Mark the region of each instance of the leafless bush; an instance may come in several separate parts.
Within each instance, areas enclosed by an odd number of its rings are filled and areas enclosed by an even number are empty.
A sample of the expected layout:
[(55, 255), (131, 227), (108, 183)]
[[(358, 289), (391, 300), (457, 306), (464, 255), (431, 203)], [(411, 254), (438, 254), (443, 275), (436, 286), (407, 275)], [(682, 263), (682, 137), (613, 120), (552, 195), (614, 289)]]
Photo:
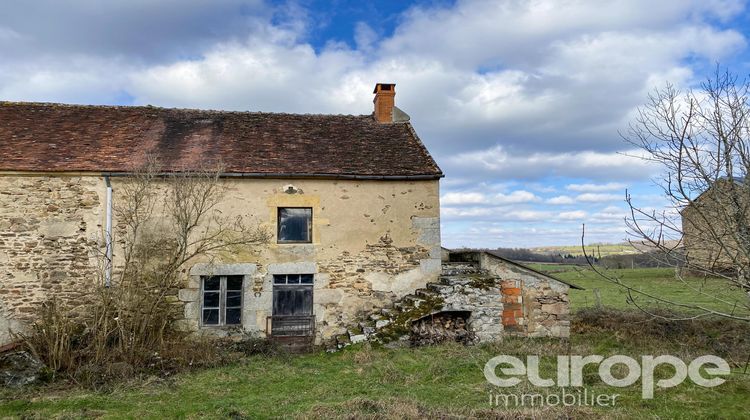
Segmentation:
[(87, 378), (86, 382), (133, 371), (157, 367), (169, 353), (175, 354), (201, 344), (187, 339), (185, 334), (170, 328), (183, 309), (176, 295), (185, 280), (183, 271), (187, 263), (198, 258), (213, 258), (223, 252), (230, 252), (236, 247), (251, 247), (264, 243), (270, 235), (257, 224), (248, 224), (242, 217), (228, 218), (216, 208), (224, 194), (220, 167), (205, 170), (161, 173), (157, 159), (150, 159), (146, 165), (118, 183), (114, 208), (116, 226), (112, 235), (115, 251), (114, 261), (109, 260), (104, 237), (92, 251), (97, 261), (98, 275), (92, 292), (82, 305), (73, 309), (71, 303), (50, 302), (42, 307), (32, 332), (24, 340), (53, 370)]
[(83, 326), (75, 321), (60, 305), (57, 299), (51, 299), (43, 304), (38, 311), (39, 320), (33, 324), (31, 333), (19, 335), (32, 352), (43, 361), (52, 372), (74, 369), (77, 361), (77, 348), (82, 334)]

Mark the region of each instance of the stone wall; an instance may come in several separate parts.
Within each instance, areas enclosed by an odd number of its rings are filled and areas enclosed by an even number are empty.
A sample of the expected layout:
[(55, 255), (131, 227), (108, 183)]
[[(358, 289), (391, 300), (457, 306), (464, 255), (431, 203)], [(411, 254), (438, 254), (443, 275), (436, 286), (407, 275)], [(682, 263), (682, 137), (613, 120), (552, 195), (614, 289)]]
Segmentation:
[(530, 337), (569, 337), (570, 332), (569, 315), (568, 285), (549, 276), (526, 267), (481, 251), (458, 251), (444, 254), (444, 262), (438, 281), (430, 283), (395, 301), (393, 305), (365, 314), (356, 322), (351, 322), (346, 333), (329, 342), (332, 347), (339, 348), (366, 340), (388, 343), (397, 340), (399, 344), (411, 343), (418, 345), (452, 339), (465, 343), (474, 341), (485, 342), (500, 341), (507, 335)]
[(750, 203), (747, 199), (749, 195), (748, 187), (740, 183), (732, 184), (725, 180), (720, 180), (681, 211), (682, 233), (682, 244), (684, 245), (685, 259), (689, 266), (684, 274), (700, 276), (706, 270), (717, 272), (734, 272), (738, 266), (747, 265), (747, 234), (742, 234), (750, 222)]
[(504, 304), (501, 298), (501, 287), (498, 283), (488, 284), (469, 281), (465, 282), (457, 281), (452, 287), (439, 289), (441, 298), (444, 303), (441, 311), (463, 311), (470, 312), (469, 325), (470, 330), (474, 332), (479, 340), (483, 342), (489, 342), (501, 339), (505, 329), (500, 316), (503, 312)]
[[(185, 305), (184, 318), (179, 324), (183, 329), (209, 335), (224, 335), (238, 332), (264, 335), (268, 316), (272, 315), (273, 274), (314, 273), (313, 307), (316, 323), (318, 341), (326, 340), (345, 331), (345, 327), (363, 313), (378, 307), (384, 306), (437, 278), (440, 271), (439, 192), (437, 181), (413, 181), (253, 180), (227, 180), (228, 193), (219, 208), (226, 217), (241, 215), (255, 220), (272, 233), (271, 243), (226, 255), (214, 261), (198, 261), (179, 297)], [(212, 269), (220, 273), (232, 268), (232, 273), (246, 276), (242, 328), (201, 328), (200, 323), (200, 275), (211, 275)], [(313, 212), (313, 241), (309, 244), (278, 244), (275, 237), (278, 207), (311, 207)], [(238, 265), (253, 266), (252, 273), (233, 270)]]
[(53, 295), (73, 305), (81, 304), (96, 278), (97, 271), (93, 267), (89, 254), (91, 242), (99, 232), (104, 187), (102, 178), (73, 176), (64, 177), (46, 176), (25, 177), (21, 176), (0, 176), (0, 346), (10, 340), (9, 329), (19, 330), (30, 321), (37, 306)]
[(354, 254), (345, 252), (337, 258), (321, 262), (320, 270), (328, 274), (327, 287), (316, 288), (316, 293), (324, 295), (324, 299), (318, 301), (320, 313), (327, 314), (322, 317), (325, 321), (320, 330), (323, 340), (344, 332), (346, 327), (364, 314), (379, 308), (390, 306), (397, 299), (425, 285), (425, 273), (430, 273), (429, 269), (423, 270), (421, 266), (430, 260), (430, 250), (423, 246), (413, 246), (401, 247), (395, 246), (389, 235), (384, 235), (377, 244), (368, 244), (364, 251)]
[[(315, 273), (314, 310), (320, 337), (329, 337), (343, 330), (345, 322), (371, 307), (403, 295), (437, 278), (440, 270), (439, 181), (363, 181), (243, 179), (222, 179), (227, 192), (217, 209), (228, 218), (239, 216), (268, 230), (273, 235), (270, 243), (226, 253), (212, 260), (196, 260), (186, 269), (185, 287), (176, 296), (176, 303), (184, 307), (180, 328), (202, 334), (226, 335), (237, 329), (201, 328), (200, 323), (200, 276), (229, 271), (245, 276), (242, 331), (263, 335), (272, 307), (273, 273)], [(8, 341), (7, 328), (19, 329), (30, 321), (36, 306), (53, 295), (74, 303), (80, 301), (96, 280), (95, 260), (88, 254), (90, 244), (101, 236), (105, 217), (104, 208), (105, 183), (102, 177), (76, 174), (42, 175), (0, 173), (0, 345)], [(276, 244), (277, 207), (311, 207), (313, 211), (313, 242), (308, 244)], [(111, 178), (116, 201), (121, 179)], [(115, 267), (121, 254), (115, 247)]]
[(506, 332), (520, 335), (536, 337), (543, 336), (568, 337), (570, 332), (568, 285), (518, 265), (494, 256), (488, 253), (479, 253), (479, 260), (480, 266), (497, 276), (501, 281), (504, 306), (502, 317)]
[(526, 318), (525, 335), (533, 337), (547, 336), (556, 337), (568, 337), (570, 333), (570, 328), (568, 287), (554, 281), (543, 280), (536, 282), (526, 282), (523, 292), (524, 313)]
[[(738, 229), (737, 223), (727, 221), (728, 215), (724, 209), (719, 209), (719, 203), (707, 193), (702, 199), (683, 209), (681, 213), (683, 236), (682, 240), (685, 248), (686, 258), (690, 265), (698, 268), (703, 267), (720, 271), (725, 270), (730, 271), (734, 269), (737, 262), (742, 262), (744, 253), (739, 246), (736, 240)], [(694, 270), (696, 275), (701, 275), (700, 270)], [(733, 257), (738, 258), (735, 262)]]

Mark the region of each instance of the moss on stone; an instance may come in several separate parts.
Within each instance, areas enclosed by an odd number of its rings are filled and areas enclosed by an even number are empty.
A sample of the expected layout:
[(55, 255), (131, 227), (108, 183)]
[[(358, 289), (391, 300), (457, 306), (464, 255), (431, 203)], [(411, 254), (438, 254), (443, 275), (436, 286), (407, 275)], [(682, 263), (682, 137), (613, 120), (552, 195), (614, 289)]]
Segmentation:
[(487, 290), (493, 287), (497, 287), (497, 279), (493, 277), (485, 276), (469, 276), (470, 281), (469, 286), (482, 290)]
[(439, 311), (443, 308), (445, 302), (442, 296), (437, 295), (425, 297), (417, 306), (411, 307), (400, 312), (391, 317), (391, 323), (385, 327), (376, 332), (376, 336), (379, 341), (384, 342), (390, 342), (396, 340), (410, 332), (412, 322), (432, 313)]

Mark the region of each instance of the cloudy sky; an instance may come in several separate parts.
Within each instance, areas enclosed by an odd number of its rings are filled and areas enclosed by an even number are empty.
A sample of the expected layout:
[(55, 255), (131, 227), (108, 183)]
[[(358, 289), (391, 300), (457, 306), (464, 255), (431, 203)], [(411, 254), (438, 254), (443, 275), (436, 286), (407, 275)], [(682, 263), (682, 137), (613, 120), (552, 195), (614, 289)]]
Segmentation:
[(0, 2), (0, 100), (109, 104), (151, 104), (156, 106), (310, 113), (369, 114), (372, 110), (372, 87), (376, 81), (397, 83), (397, 105), (411, 116), (416, 129), (446, 174), (442, 184), (443, 241), (446, 246), (514, 247), (579, 243), (581, 224), (586, 222), (589, 241), (620, 241), (626, 238), (624, 192), (628, 188), (642, 207), (659, 208), (665, 202), (650, 180), (659, 171), (637, 158), (620, 136), (650, 90), (669, 82), (686, 88), (702, 81), (719, 62), (739, 74), (749, 74), (746, 3), (738, 0), (617, 0), (377, 1), (311, 1), (265, 2), (261, 0), (28, 0)]

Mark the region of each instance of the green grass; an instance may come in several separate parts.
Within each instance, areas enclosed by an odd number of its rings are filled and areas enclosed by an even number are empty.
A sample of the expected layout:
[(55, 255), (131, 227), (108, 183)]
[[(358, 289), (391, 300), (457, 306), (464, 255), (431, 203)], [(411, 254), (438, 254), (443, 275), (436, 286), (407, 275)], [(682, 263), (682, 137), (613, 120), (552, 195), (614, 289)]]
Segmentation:
[[(682, 351), (676, 343), (657, 343), (643, 347), (643, 343), (633, 343), (633, 338), (618, 338), (600, 330), (574, 336), (570, 343), (558, 340), (507, 339), (504, 343), (465, 348), (455, 345), (396, 350), (356, 347), (334, 354), (320, 353), (295, 357), (250, 357), (240, 364), (181, 375), (173, 381), (156, 384), (138, 384), (108, 393), (101, 393), (72, 390), (61, 391), (41, 390), (40, 395), (0, 392), (5, 397), (0, 404), (0, 417), (67, 418), (92, 416), (108, 418), (151, 418), (200, 417), (267, 418), (287, 416), (323, 418), (357, 416), (405, 417), (410, 418), (460, 415), (489, 418), (508, 411), (530, 415), (532, 410), (490, 407), (489, 396), (498, 389), (488, 385), (482, 373), (483, 366), (491, 357), (501, 354), (517, 355), (523, 358), (528, 354), (629, 354), (639, 358), (644, 350), (661, 353)], [(737, 372), (718, 389), (704, 389), (688, 382), (675, 388), (658, 390), (653, 400), (641, 400), (639, 385), (623, 388), (613, 388), (603, 385), (594, 372), (585, 371), (588, 392), (622, 395), (617, 406), (604, 408), (566, 408), (566, 414), (584, 418), (616, 417), (639, 418), (699, 418), (703, 417), (736, 418), (746, 414), (746, 397), (750, 391), (750, 377)], [(502, 393), (553, 392), (554, 388), (539, 389), (523, 383)], [(554, 376), (555, 363), (553, 357), (544, 357), (541, 366), (542, 377)], [(563, 409), (538, 407), (535, 412), (558, 416)], [(700, 354), (700, 349), (689, 354)]]
[[(620, 269), (604, 270), (605, 275), (620, 279), (624, 284), (670, 301), (699, 305), (712, 309), (743, 315), (749, 315), (747, 296), (742, 291), (729, 288), (724, 280), (716, 279), (687, 278), (685, 283), (676, 279), (674, 269), (670, 268), (641, 268), (637, 269)], [(628, 302), (627, 290), (604, 279), (589, 267), (557, 264), (534, 264), (534, 268), (548, 272), (561, 279), (569, 281), (587, 290), (570, 290), (571, 307), (573, 311), (597, 305), (594, 290), (599, 289), (602, 306), (619, 309), (636, 309), (636, 306)], [(656, 300), (634, 293), (634, 297), (638, 306), (651, 307), (660, 305)], [(720, 301), (712, 296), (720, 297)], [(705, 294), (695, 291), (702, 290)]]
[[(645, 354), (672, 354), (688, 361), (699, 355), (712, 354), (726, 345), (715, 346), (727, 337), (747, 336), (747, 329), (726, 324), (723, 331), (706, 331), (685, 338), (670, 330), (672, 335), (655, 335), (637, 322), (614, 322), (615, 326), (595, 327), (574, 322), (570, 340), (509, 338), (501, 343), (470, 347), (451, 345), (424, 348), (395, 350), (357, 346), (332, 354), (322, 352), (303, 356), (249, 357), (234, 365), (182, 374), (168, 380), (140, 381), (120, 385), (110, 392), (96, 392), (54, 384), (20, 391), (0, 390), (0, 418), (68, 418), (91, 417), (116, 418), (267, 418), (280, 417), (319, 418), (418, 418), (459, 416), (489, 418), (504, 414), (543, 417), (573, 416), (579, 418), (739, 418), (747, 416), (747, 397), (750, 393), (750, 377), (737, 369), (746, 359), (747, 346), (727, 354), (736, 369), (727, 382), (717, 388), (702, 388), (687, 381), (678, 387), (657, 391), (654, 400), (641, 400), (639, 383), (627, 388), (612, 388), (604, 385), (592, 371), (585, 375), (589, 392), (621, 395), (615, 408), (492, 408), (488, 401), (492, 388), (485, 380), (481, 370), (488, 359), (499, 354), (512, 354), (524, 358), (529, 354), (542, 354), (542, 377), (554, 377), (554, 356), (560, 354), (626, 354), (638, 359)], [(559, 277), (585, 287), (585, 291), (571, 291), (572, 310), (579, 311), (595, 304), (593, 289), (599, 288), (605, 307), (630, 308), (621, 289), (599, 278), (589, 270), (563, 265), (541, 265), (537, 268), (552, 271)], [(695, 299), (668, 269), (612, 270), (630, 284), (675, 299)], [(551, 393), (555, 388), (539, 389), (523, 383), (504, 393), (534, 392)], [(691, 341), (706, 334), (717, 339)], [(730, 296), (741, 300), (742, 295), (727, 290)]]

